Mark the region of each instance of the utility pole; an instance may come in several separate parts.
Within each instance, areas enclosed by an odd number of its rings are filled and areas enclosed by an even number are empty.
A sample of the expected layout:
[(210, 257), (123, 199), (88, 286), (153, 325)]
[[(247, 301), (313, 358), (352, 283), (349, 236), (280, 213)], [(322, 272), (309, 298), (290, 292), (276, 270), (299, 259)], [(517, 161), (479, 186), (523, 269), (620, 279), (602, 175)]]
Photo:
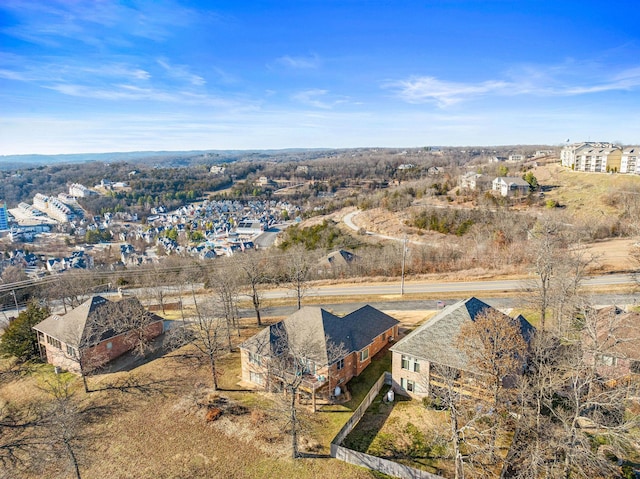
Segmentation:
[(406, 234), (402, 243), (402, 256), (401, 277), (401, 289), (400, 293), (402, 297), (404, 294), (405, 268), (406, 259), (407, 247), (407, 239)]
[(16, 309), (16, 314), (20, 313), (19, 312), (19, 308), (16, 296), (15, 290), (12, 290), (12, 294), (13, 296)]

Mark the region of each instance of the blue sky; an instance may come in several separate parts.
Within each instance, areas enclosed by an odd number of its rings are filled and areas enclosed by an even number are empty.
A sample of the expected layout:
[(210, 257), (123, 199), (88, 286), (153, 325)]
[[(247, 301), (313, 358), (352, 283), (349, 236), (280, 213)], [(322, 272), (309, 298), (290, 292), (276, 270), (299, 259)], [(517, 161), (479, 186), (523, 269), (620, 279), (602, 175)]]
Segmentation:
[(457, 1), (347, 0), (244, 1), (110, 0), (1, 0), (0, 5), (0, 154), (107, 152), (112, 151), (323, 147), (536, 144), (559, 144), (566, 140), (602, 140), (640, 144), (640, 4), (635, 0), (611, 2), (586, 0)]

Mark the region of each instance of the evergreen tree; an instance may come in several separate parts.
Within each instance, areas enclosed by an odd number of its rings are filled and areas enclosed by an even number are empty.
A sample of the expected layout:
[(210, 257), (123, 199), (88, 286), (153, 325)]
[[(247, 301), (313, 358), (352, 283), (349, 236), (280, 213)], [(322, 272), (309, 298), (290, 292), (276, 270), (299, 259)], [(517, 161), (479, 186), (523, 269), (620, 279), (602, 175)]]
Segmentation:
[(27, 309), (19, 314), (17, 318), (8, 325), (4, 333), (0, 339), (0, 354), (4, 356), (13, 356), (22, 362), (39, 358), (39, 350), (36, 331), (31, 328), (49, 316), (49, 310), (45, 307), (40, 307), (35, 301), (28, 304)]

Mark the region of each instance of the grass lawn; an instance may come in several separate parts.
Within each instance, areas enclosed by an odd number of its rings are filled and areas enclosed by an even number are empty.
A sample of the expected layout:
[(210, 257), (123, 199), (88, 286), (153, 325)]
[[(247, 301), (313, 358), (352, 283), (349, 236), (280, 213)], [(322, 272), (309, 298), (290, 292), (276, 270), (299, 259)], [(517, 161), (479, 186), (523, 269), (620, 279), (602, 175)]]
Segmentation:
[(388, 350), (380, 354), (374, 356), (370, 365), (364, 370), (360, 376), (354, 378), (348, 383), (347, 387), (351, 394), (351, 400), (343, 404), (323, 406), (319, 408), (319, 412), (315, 414), (322, 418), (321, 422), (315, 429), (315, 435), (322, 447), (323, 452), (328, 453), (330, 444), (335, 436), (349, 419), (353, 412), (361, 403), (371, 388), (383, 373), (391, 370), (391, 354)]

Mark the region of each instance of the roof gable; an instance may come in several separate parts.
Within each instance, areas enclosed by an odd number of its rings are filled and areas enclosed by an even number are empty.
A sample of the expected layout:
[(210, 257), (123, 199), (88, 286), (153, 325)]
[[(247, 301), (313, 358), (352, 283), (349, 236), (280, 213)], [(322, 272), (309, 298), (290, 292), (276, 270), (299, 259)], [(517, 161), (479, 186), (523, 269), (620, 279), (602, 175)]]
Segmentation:
[[(475, 321), (478, 316), (493, 307), (474, 297), (472, 297), (447, 307), (429, 321), (396, 343), (391, 349), (394, 352), (408, 355), (435, 363), (445, 365), (462, 370), (470, 370), (469, 359), (465, 351), (459, 350), (456, 345), (456, 339), (463, 325), (471, 321)], [(529, 340), (534, 329), (522, 315), (516, 318), (520, 323), (524, 338)]]
[[(97, 294), (64, 315), (51, 315), (33, 328), (68, 345), (78, 348), (91, 346), (116, 335), (121, 333), (111, 328), (106, 323), (106, 318), (100, 314), (101, 310), (106, 307), (113, 307), (109, 311), (110, 315), (119, 314), (127, 314), (126, 306), (130, 304), (141, 307), (139, 301), (135, 298), (126, 298), (119, 301), (111, 301)], [(163, 319), (152, 313), (146, 312), (143, 320), (149, 324)]]

